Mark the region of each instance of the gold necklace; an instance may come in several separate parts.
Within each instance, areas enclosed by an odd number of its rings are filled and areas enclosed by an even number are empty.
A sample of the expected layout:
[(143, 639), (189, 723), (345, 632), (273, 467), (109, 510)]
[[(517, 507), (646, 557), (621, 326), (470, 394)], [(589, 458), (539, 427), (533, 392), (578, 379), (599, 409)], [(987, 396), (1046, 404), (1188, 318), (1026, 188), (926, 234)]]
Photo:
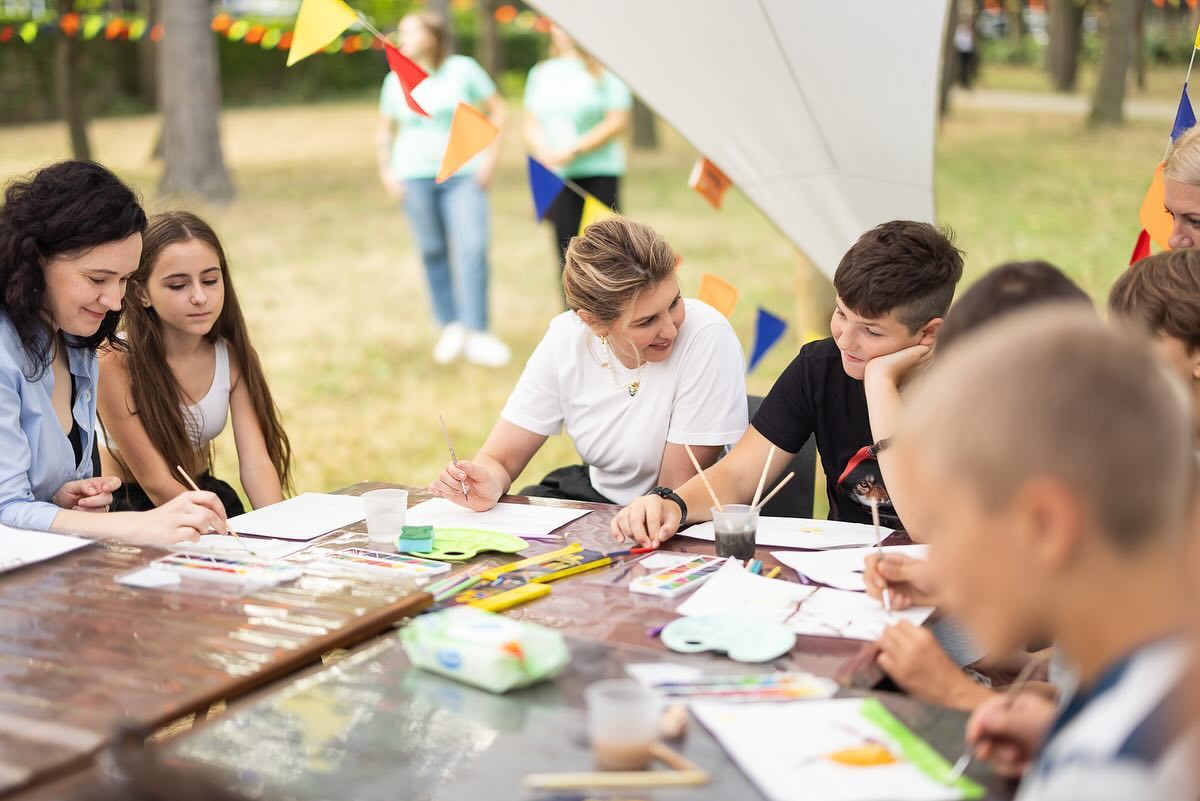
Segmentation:
[(641, 381), (647, 362), (641, 362), (637, 368), (634, 381), (624, 385), (620, 381), (613, 363), (615, 357), (608, 343), (607, 337), (601, 337), (601, 342), (605, 349), (607, 357), (601, 366), (607, 366), (613, 378), (614, 384), (618, 389), (627, 391), (630, 397), (635, 397), (640, 388)]

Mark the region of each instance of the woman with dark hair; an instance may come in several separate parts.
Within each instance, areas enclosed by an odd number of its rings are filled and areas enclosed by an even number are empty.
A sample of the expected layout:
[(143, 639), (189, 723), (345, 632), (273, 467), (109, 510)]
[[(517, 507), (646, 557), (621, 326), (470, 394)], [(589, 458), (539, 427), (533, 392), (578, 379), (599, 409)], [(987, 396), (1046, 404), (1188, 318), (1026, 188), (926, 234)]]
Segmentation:
[(225, 428), (231, 413), (242, 486), (254, 508), (281, 501), (288, 481), (291, 450), (241, 311), (222, 246), (211, 226), (189, 212), (172, 212), (153, 216), (146, 232), (139, 267), (130, 280), (130, 301), (125, 311), (126, 349), (106, 349), (101, 357), (102, 375), (99, 408), (115, 473), (126, 482), (115, 494), (114, 509), (140, 511), (165, 503), (188, 489), (176, 468), (182, 466), (199, 487), (216, 492), (230, 517), (245, 511), (236, 490), (212, 474), (212, 442)]
[(98, 362), (95, 350), (102, 344), (123, 345), (115, 336), (126, 282), (138, 265), (147, 218), (133, 192), (109, 171), (96, 163), (68, 161), (48, 166), (31, 177), (8, 185), (0, 211), (0, 524), (25, 529), (52, 530), (123, 539), (136, 543), (164, 544), (198, 537), (211, 529), (226, 531), (220, 502), (211, 492), (187, 493), (166, 506), (144, 514), (93, 514), (107, 511), (120, 479), (93, 477)]

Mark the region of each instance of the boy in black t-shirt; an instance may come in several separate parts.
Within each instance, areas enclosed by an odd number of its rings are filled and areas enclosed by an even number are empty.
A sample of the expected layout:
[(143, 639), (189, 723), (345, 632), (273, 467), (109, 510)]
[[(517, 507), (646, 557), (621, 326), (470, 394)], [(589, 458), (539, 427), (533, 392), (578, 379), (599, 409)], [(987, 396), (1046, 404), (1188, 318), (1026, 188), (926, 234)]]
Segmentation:
[[(775, 383), (744, 436), (726, 457), (705, 472), (722, 503), (750, 503), (772, 444), (778, 448), (768, 471), (768, 487), (813, 434), (826, 475), (831, 519), (869, 524), (871, 499), (878, 500), (884, 525), (902, 527), (893, 510), (876, 456), (879, 444), (873, 434), (863, 381), (870, 363), (905, 372), (928, 357), (963, 270), (962, 255), (948, 236), (930, 224), (892, 220), (864, 233), (843, 257), (834, 276), (837, 306), (831, 321), (832, 338), (807, 344)], [(671, 492), (663, 488), (636, 500), (615, 518), (612, 529), (618, 539), (632, 538), (643, 545), (658, 546), (682, 525), (710, 519), (711, 500), (698, 476)]]

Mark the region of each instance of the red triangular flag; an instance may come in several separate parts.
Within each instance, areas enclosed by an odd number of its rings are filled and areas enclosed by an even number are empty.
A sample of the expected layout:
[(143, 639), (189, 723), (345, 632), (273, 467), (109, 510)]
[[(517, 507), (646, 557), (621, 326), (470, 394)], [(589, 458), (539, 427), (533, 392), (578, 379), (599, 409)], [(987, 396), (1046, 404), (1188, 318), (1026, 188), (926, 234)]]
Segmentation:
[(1144, 228), (1138, 236), (1130, 261), (1131, 266), (1138, 261), (1151, 255), (1150, 240), (1150, 236)]
[(390, 68), (398, 77), (407, 104), (411, 110), (418, 114), (426, 117), (430, 116), (414, 99), (411, 93), (428, 75), (423, 69), (405, 56), (394, 45), (386, 44), (385, 49), (386, 58)]

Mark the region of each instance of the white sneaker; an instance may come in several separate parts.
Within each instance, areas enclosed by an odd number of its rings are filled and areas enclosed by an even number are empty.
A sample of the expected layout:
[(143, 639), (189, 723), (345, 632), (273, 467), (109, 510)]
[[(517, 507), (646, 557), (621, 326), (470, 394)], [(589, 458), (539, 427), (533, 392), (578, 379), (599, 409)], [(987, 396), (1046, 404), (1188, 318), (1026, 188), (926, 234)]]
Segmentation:
[(511, 352), (508, 346), (499, 339), (490, 333), (473, 331), (467, 334), (465, 349), (465, 357), (468, 362), (477, 365), (489, 367), (501, 367), (507, 365), (511, 358)]
[(467, 343), (467, 331), (463, 325), (457, 322), (446, 325), (433, 351), (433, 359), (435, 363), (443, 365), (454, 361), (461, 356)]

